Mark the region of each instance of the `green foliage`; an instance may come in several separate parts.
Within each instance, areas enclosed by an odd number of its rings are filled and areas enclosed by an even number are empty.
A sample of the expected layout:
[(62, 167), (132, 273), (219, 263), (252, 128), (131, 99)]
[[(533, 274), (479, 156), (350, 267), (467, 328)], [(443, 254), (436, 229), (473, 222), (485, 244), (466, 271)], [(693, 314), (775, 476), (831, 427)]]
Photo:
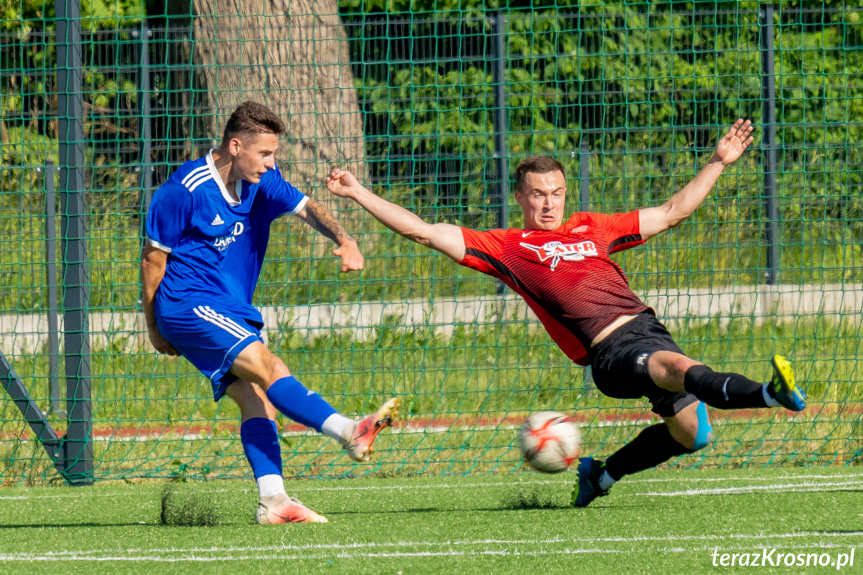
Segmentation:
[[(582, 141), (598, 155), (629, 154), (648, 172), (642, 184), (661, 192), (650, 194), (658, 201), (674, 189), (656, 185), (693, 152), (712, 148), (722, 127), (740, 116), (762, 122), (761, 71), (757, 2), (734, 6), (741, 9), (732, 15), (708, 12), (723, 3), (618, 4), (566, 2), (533, 3), (533, 10), (511, 1), (506, 16), (506, 82), (507, 152), (510, 158), (510, 177), (517, 161), (528, 154), (548, 154), (564, 159), (575, 157)], [(455, 7), (436, 2), (364, 5), (342, 2), (342, 13), (355, 47), (355, 78), (366, 116), (367, 157), (378, 182), (410, 185), (415, 197), (444, 220), (468, 217), (466, 225), (489, 224), (488, 220), (470, 220), (472, 211), (493, 209), (497, 201), (489, 195), (497, 177), (490, 159), (494, 151), (494, 99), (492, 23), (472, 11), (483, 9), (483, 3), (461, 2)], [(852, 49), (863, 30), (857, 12), (839, 3), (825, 3), (822, 11), (799, 10), (800, 2), (777, 4), (776, 41), (777, 110), (783, 162), (806, 167), (807, 193), (835, 195), (835, 184), (860, 185), (860, 174), (849, 160), (863, 134), (853, 119), (861, 115), (863, 102), (849, 80), (863, 71), (863, 51)], [(615, 170), (621, 163), (611, 159), (590, 172), (606, 186), (629, 175)], [(853, 197), (831, 200), (835, 214), (859, 210)], [(398, 11), (416, 14), (438, 9), (434, 19), (413, 19), (411, 25), (400, 24)], [(377, 60), (403, 54), (415, 56), (379, 67)], [(455, 186), (440, 174), (455, 171), (461, 184)], [(803, 190), (783, 190), (798, 196)]]
[(54, 2), (47, 2), (43, 0), (0, 0), (0, 32), (11, 32), (20, 39), (24, 38), (36, 27), (41, 28), (41, 19), (54, 17)]
[(0, 164), (7, 166), (19, 166), (25, 168), (26, 173), (20, 172), (6, 173), (0, 180), (0, 191), (7, 192), (24, 189), (34, 189), (34, 180), (39, 177), (39, 173), (33, 168), (41, 168), (49, 158), (56, 164), (58, 162), (57, 147), (57, 141), (28, 128), (12, 128), (8, 130), (9, 142), (0, 148)]
[[(41, 95), (46, 96), (56, 89), (53, 85), (53, 69), (56, 64), (56, 45), (52, 37), (56, 30), (54, 2), (43, 2), (39, 0), (0, 0), (0, 31), (8, 34), (0, 45), (0, 61), (4, 70), (14, 73), (3, 77), (2, 82), (4, 100), (2, 110), (4, 115), (28, 111), (22, 107), (25, 99)], [(81, 26), (84, 31), (95, 32), (99, 30), (120, 30), (134, 28), (141, 22), (144, 12), (141, 0), (93, 0), (81, 2)], [(98, 94), (92, 104), (98, 107), (108, 105), (118, 88), (116, 83), (97, 71), (84, 69), (85, 92)], [(92, 44), (98, 44), (98, 38), (85, 36), (86, 47), (92, 49)], [(129, 80), (127, 79), (121, 89), (129, 90)], [(44, 113), (51, 106), (43, 104), (40, 109)], [(130, 88), (134, 94), (134, 82)]]
[(133, 26), (140, 22), (144, 15), (144, 7), (143, 0), (83, 0), (81, 3), (82, 27), (89, 30), (104, 29), (124, 28)]
[[(0, 0), (0, 31), (16, 33), (21, 39), (34, 30), (53, 30), (55, 23), (55, 2), (46, 0)], [(80, 4), (80, 9), (82, 28), (87, 30), (106, 29), (131, 26), (139, 22), (144, 15), (144, 5), (142, 0), (82, 0)]]
[[(580, 144), (589, 145), (591, 210), (622, 211), (660, 203), (692, 176), (728, 120), (743, 114), (759, 120), (762, 108), (757, 13), (748, 9), (729, 14), (696, 13), (680, 3), (650, 7), (643, 4), (552, 4), (529, 10), (510, 2), (506, 25), (506, 94), (510, 172), (519, 158), (538, 153), (560, 157), (569, 172), (571, 196), (575, 195)], [(380, 192), (429, 219), (480, 228), (495, 227), (499, 201), (494, 153), (494, 90), (492, 24), (472, 11), (479, 7), (464, 1), (433, 18), (395, 19), (382, 27), (343, 6), (367, 137), (366, 160)], [(851, 49), (863, 28), (854, 10), (826, 11), (778, 11), (776, 31), (780, 167), (779, 176), (783, 281), (859, 281), (863, 210), (860, 134), (863, 103), (852, 80), (863, 71), (863, 51)], [(125, 29), (104, 36), (90, 35), (83, 72), (86, 114), (88, 200), (92, 216), (93, 306), (135, 307), (138, 295), (136, 262), (140, 241), (136, 76), (106, 61), (107, 47), (122, 48), (134, 41)], [(273, 242), (257, 298), (262, 305), (426, 296), (489, 292), (494, 285), (388, 233), (367, 217), (357, 231), (369, 257), (363, 279), (336, 276), (330, 263), (319, 264), (309, 250), (314, 241), (301, 224), (279, 221), (273, 228)], [(666, 238), (654, 240), (654, 248), (621, 255), (636, 291), (660, 284), (674, 286), (761, 282), (764, 260), (760, 240), (764, 226), (762, 191), (763, 160), (756, 145), (689, 222)], [(4, 76), (0, 104), (6, 140), (0, 154), (9, 169), (0, 174), (0, 203), (29, 221), (13, 219), (11, 210), (0, 222), (7, 236), (31, 243), (40, 242), (41, 176), (33, 169), (56, 157), (58, 124), (47, 110), (56, 105), (54, 80), (48, 72)], [(45, 71), (52, 66), (53, 45), (17, 39), (0, 50), (8, 69)], [(4, 276), (3, 284), (17, 289), (12, 309), (30, 309), (45, 297), (39, 272), (24, 277)], [(88, 14), (120, 13), (124, 27), (134, 25), (134, 4), (93, 4)], [(36, 17), (37, 3), (6, 3), (3, 8)], [(7, 250), (0, 254), (0, 263), (25, 263), (31, 257)], [(413, 4), (388, 9), (443, 9), (441, 4)], [(509, 197), (511, 224), (519, 225), (518, 208)]]

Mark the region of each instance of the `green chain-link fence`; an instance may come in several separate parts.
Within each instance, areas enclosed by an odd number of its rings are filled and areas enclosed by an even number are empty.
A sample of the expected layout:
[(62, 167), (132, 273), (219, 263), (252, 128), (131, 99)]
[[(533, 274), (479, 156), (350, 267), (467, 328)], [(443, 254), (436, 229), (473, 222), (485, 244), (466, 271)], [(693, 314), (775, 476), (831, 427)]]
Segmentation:
[[(278, 161), (287, 179), (334, 210), (368, 257), (363, 275), (341, 275), (326, 243), (298, 221), (278, 220), (255, 300), (264, 312), (268, 342), (308, 387), (318, 390), (340, 411), (360, 415), (392, 394), (403, 398), (403, 423), (380, 437), (375, 463), (356, 466), (334, 444), (283, 420), (287, 475), (504, 472), (522, 468), (514, 431), (527, 412), (556, 408), (582, 421), (585, 453), (608, 454), (634, 436), (651, 416), (642, 402), (606, 399), (593, 386), (587, 373), (566, 359), (519, 300), (492, 281), (387, 231), (353, 206), (338, 203), (323, 190), (322, 177), (333, 164), (351, 169), (376, 191), (430, 219), (486, 229), (522, 221), (509, 189), (516, 162), (532, 154), (553, 155), (568, 168), (569, 209), (615, 212), (659, 204), (697, 172), (725, 125), (747, 116), (759, 125), (755, 146), (728, 172), (696, 214), (683, 225), (618, 258), (634, 289), (666, 321), (685, 352), (715, 367), (766, 380), (772, 353), (789, 355), (809, 397), (808, 410), (793, 417), (782, 411), (713, 412), (715, 440), (705, 451), (676, 460), (677, 465), (857, 464), (863, 447), (863, 379), (859, 370), (863, 324), (863, 75), (863, 10), (842, 2), (775, 4), (723, 2), (674, 3), (548, 2), (541, 8), (463, 2), (457, 11), (419, 2), (192, 2), (178, 14), (155, 4), (94, 5), (83, 16), (80, 48), (83, 142), (68, 142), (68, 87), (58, 79), (59, 30), (66, 24), (49, 4), (8, 0), (0, 27), (0, 350), (58, 436), (69, 427), (66, 373), (70, 360), (86, 364), (92, 400), (92, 473), (95, 480), (140, 477), (240, 477), (249, 475), (237, 434), (238, 412), (230, 403), (213, 404), (209, 383), (184, 360), (156, 355), (147, 342), (138, 302), (142, 219), (151, 194), (175, 167), (209, 149), (235, 105), (247, 98), (267, 103), (289, 123)], [(64, 195), (73, 166), (64, 165), (60, 146), (81, 144), (86, 231), (89, 343), (83, 359), (68, 349), (69, 257), (62, 237), (70, 206)], [(0, 481), (7, 484), (62, 478), (9, 394), (0, 394)], [(775, 140), (770, 141), (769, 113), (776, 113)]]

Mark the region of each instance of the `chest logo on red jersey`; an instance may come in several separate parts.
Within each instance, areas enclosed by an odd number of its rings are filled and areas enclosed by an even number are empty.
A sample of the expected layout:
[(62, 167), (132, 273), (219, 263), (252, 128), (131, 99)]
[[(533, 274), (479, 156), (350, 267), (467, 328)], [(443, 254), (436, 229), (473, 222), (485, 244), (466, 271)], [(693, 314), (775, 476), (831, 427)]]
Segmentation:
[(542, 263), (551, 258), (550, 270), (554, 271), (556, 267), (561, 260), (568, 261), (579, 261), (584, 259), (589, 256), (598, 256), (596, 245), (591, 241), (585, 241), (569, 244), (564, 244), (558, 241), (554, 241), (546, 243), (541, 246), (537, 246), (522, 242), (519, 245), (536, 253)]

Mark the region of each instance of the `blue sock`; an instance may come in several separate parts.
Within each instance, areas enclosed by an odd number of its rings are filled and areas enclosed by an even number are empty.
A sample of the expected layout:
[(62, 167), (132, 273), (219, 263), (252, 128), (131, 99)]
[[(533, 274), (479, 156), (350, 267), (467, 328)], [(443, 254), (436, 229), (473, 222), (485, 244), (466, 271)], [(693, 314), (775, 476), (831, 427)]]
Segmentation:
[(281, 413), (298, 422), (319, 432), (325, 420), (330, 416), (338, 412), (316, 393), (307, 389), (292, 375), (278, 380), (270, 386), (266, 393), (269, 400)]
[(275, 422), (265, 418), (252, 418), (242, 422), (240, 430), (241, 441), (247, 458), (253, 471), (255, 479), (267, 475), (282, 475), (282, 464), (278, 434)]

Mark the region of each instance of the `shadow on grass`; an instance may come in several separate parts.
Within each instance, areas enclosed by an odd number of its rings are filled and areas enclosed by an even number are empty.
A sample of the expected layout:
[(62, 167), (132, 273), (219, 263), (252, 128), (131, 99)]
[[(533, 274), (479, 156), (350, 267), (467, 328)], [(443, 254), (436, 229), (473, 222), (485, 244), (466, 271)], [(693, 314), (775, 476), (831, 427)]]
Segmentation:
[(570, 501), (568, 496), (562, 494), (558, 491), (553, 491), (543, 486), (529, 485), (514, 485), (508, 488), (502, 499), (502, 504), (501, 509), (512, 510), (562, 508), (571, 507)]
[(0, 529), (22, 529), (33, 528), (37, 529), (58, 528), (104, 527), (106, 528), (121, 527), (152, 527), (158, 525), (154, 522), (148, 523), (137, 522), (129, 523), (103, 523), (81, 522), (79, 523), (69, 522), (67, 523), (45, 523), (23, 524), (0, 524)]

